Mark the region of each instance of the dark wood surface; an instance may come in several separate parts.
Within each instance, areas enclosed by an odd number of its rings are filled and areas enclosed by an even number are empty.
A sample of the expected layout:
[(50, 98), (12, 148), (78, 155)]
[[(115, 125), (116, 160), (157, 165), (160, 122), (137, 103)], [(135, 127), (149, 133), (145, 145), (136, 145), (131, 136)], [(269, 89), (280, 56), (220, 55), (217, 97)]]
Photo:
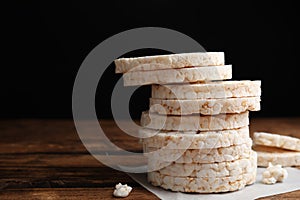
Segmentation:
[[(115, 184), (120, 182), (128, 184), (134, 188), (128, 199), (158, 199), (156, 197), (131, 179), (127, 174), (112, 169), (103, 165), (90, 155), (82, 144), (77, 134), (72, 120), (0, 120), (0, 199), (109, 199), (113, 199), (112, 193)], [(250, 128), (251, 132), (256, 131), (266, 131), (300, 137), (300, 118), (259, 118), (252, 119)], [(139, 152), (142, 148), (137, 139), (126, 135), (121, 132), (112, 121), (101, 121), (101, 124), (111, 141), (117, 145), (131, 151)], [(270, 197), (260, 198), (263, 199), (300, 199), (300, 190)]]

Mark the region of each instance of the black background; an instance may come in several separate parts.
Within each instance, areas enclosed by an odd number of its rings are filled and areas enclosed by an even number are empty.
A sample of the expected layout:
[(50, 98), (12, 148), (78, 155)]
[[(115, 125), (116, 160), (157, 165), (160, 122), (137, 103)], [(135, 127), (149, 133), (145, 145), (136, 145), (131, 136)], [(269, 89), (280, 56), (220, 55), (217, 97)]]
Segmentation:
[[(208, 51), (225, 51), (226, 64), (233, 64), (233, 77), (237, 80), (241, 79), (262, 80), (262, 111), (253, 113), (253, 116), (261, 117), (270, 116), (278, 117), (285, 116), (299, 116), (300, 110), (298, 97), (296, 97), (299, 92), (299, 50), (297, 29), (299, 25), (299, 9), (295, 4), (285, 1), (277, 3), (270, 1), (229, 1), (165, 1), (161, 0), (143, 1), (111, 1), (107, 2), (97, 1), (25, 1), (13, 2), (2, 7), (4, 15), (1, 26), (2, 38), (1, 91), (0, 95), (1, 103), (0, 117), (5, 118), (25, 117), (36, 118), (72, 118), (72, 89), (76, 74), (82, 62), (88, 53), (98, 44), (107, 38), (122, 31), (138, 27), (151, 26), (170, 28), (181, 32), (195, 39)], [(105, 75), (101, 80), (96, 97), (96, 106), (99, 117), (110, 118), (110, 94), (115, 83), (121, 76), (113, 74), (115, 66), (111, 65), (106, 71)], [(139, 117), (140, 111), (146, 109), (150, 93), (149, 87), (143, 86), (133, 95), (130, 107), (131, 113), (134, 118)], [(124, 56), (136, 56), (167, 53), (155, 49), (147, 49), (133, 52)]]

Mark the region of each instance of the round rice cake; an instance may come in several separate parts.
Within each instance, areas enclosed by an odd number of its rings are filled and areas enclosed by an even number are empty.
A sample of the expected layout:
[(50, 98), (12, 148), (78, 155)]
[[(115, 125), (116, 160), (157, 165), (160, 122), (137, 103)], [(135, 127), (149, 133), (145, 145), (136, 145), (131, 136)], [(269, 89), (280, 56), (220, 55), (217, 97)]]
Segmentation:
[(272, 147), (260, 146), (256, 145), (252, 148), (257, 152), (258, 158), (258, 166), (263, 167), (268, 167), (270, 162), (274, 165), (280, 165), (283, 167), (300, 166), (300, 152), (288, 150)]
[(243, 80), (241, 81), (216, 81), (205, 83), (176, 84), (168, 85), (152, 85), (152, 98), (161, 99), (189, 99), (187, 100), (196, 99), (218, 99), (244, 97), (256, 97), (261, 96), (261, 81), (255, 81)]
[(195, 66), (211, 66), (224, 65), (225, 63), (224, 52), (197, 52), (195, 53), (187, 53), (175, 54), (163, 55), (149, 56), (130, 58), (124, 58), (116, 59), (114, 62), (116, 66), (115, 71), (117, 73), (124, 73), (130, 71), (136, 71), (155, 70), (164, 69), (181, 68)]
[(272, 133), (260, 132), (254, 132), (253, 137), (254, 143), (258, 145), (268, 146), (273, 147), (283, 148), (284, 149), (296, 151), (300, 151), (300, 139), (298, 138), (293, 137), (289, 136), (276, 134)]
[(203, 177), (217, 177), (236, 176), (253, 172), (257, 167), (257, 154), (253, 151), (252, 151), (249, 158), (245, 158), (237, 160), (227, 162), (211, 163), (202, 164), (196, 163), (174, 163), (174, 162), (167, 166), (157, 171), (161, 174), (170, 176), (187, 177), (192, 177), (196, 178)]
[(235, 191), (243, 188), (247, 185), (253, 184), (256, 179), (256, 170), (253, 172), (244, 174), (236, 176), (221, 177), (217, 178), (213, 177), (204, 177), (198, 178), (184, 177), (180, 177), (163, 175), (158, 172), (148, 172), (148, 180), (152, 185), (157, 186), (174, 191), (193, 193), (219, 193), (224, 192)]
[(144, 146), (144, 154), (148, 160), (148, 171), (152, 171), (159, 170), (172, 164), (211, 164), (225, 162), (229, 162), (241, 159), (247, 159), (251, 158), (252, 152), (252, 140), (249, 138), (247, 143), (225, 147), (209, 149), (166, 149), (162, 148), (162, 149)]
[(196, 82), (200, 81), (217, 80), (224, 80), (232, 78), (232, 65), (223, 65), (221, 66), (197, 67), (184, 68), (178, 69), (167, 69), (151, 71), (131, 71), (123, 74), (124, 85), (127, 86), (142, 85), (157, 84), (180, 83)]
[(249, 124), (249, 113), (247, 110), (246, 112), (234, 114), (229, 114), (211, 115), (213, 116), (207, 115), (196, 115), (174, 116), (170, 116), (155, 114), (156, 113), (143, 112), (141, 118), (141, 126), (147, 128), (163, 130), (168, 130), (191, 131), (199, 131), (220, 130), (233, 129), (248, 126)]
[(149, 147), (152, 147), (168, 149), (210, 149), (222, 147), (230, 147), (228, 146), (243, 144), (248, 142), (250, 138), (249, 135), (249, 128), (250, 127), (246, 126), (241, 128), (235, 129), (216, 131), (160, 131), (150, 129), (142, 128), (139, 130), (139, 134), (144, 138), (140, 140)]
[(238, 98), (212, 99), (202, 99), (182, 100), (178, 100), (160, 99), (150, 98), (150, 104), (151, 112), (156, 112), (160, 114), (177, 115), (187, 115), (199, 113), (203, 115), (214, 115), (224, 113), (239, 113), (247, 111), (260, 111), (260, 101), (261, 101), (260, 97), (240, 97)]

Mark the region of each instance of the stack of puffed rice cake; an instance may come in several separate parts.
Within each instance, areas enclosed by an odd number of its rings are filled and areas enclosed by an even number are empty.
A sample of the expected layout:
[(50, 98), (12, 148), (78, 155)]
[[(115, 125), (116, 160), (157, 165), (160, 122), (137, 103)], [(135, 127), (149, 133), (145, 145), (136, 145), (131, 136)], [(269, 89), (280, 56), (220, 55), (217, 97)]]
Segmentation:
[(115, 60), (116, 73), (124, 73), (124, 86), (152, 84), (152, 96), (150, 100), (150, 110), (142, 113), (141, 120), (142, 129), (140, 131), (145, 153), (148, 157), (148, 181), (157, 186), (174, 191), (204, 193), (214, 193), (238, 190), (253, 183), (256, 179), (257, 155), (252, 149), (252, 141), (249, 135), (249, 111), (260, 111), (261, 81), (223, 81), (232, 78), (232, 65), (225, 65), (224, 52), (202, 52), (131, 58), (122, 58)]

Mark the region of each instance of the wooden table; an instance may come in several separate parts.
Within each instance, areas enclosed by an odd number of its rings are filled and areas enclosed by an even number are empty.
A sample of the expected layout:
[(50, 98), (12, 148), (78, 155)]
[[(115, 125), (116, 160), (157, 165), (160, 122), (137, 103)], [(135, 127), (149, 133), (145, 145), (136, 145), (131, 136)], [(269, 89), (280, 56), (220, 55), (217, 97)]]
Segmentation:
[[(72, 120), (0, 120), (0, 199), (111, 199), (114, 185), (119, 182), (128, 184), (134, 188), (128, 199), (156, 199), (158, 198), (135, 182), (126, 174), (107, 167), (100, 163), (90, 155), (82, 144), (77, 134)], [(259, 118), (251, 120), (251, 132), (258, 130), (274, 132), (300, 137), (300, 118)], [(142, 149), (135, 138), (126, 136), (118, 129), (112, 121), (101, 121), (101, 124), (104, 128), (111, 141), (120, 146), (125, 145), (127, 150), (138, 152)], [(300, 199), (300, 190), (292, 192), (261, 199), (283, 199), (287, 198)]]

